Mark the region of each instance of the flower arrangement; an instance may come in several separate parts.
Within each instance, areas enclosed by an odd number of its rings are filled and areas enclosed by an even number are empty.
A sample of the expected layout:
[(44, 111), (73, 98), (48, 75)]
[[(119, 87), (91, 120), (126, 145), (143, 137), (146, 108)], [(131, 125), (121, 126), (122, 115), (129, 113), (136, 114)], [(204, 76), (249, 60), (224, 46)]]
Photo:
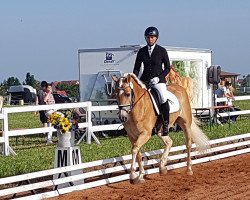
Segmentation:
[(48, 122), (52, 124), (56, 130), (57, 129), (62, 133), (60, 134), (64, 134), (73, 129), (77, 128), (78, 126), (76, 121), (75, 121), (72, 123), (70, 118), (64, 117), (65, 116), (61, 113), (57, 112), (54, 112), (48, 116)]

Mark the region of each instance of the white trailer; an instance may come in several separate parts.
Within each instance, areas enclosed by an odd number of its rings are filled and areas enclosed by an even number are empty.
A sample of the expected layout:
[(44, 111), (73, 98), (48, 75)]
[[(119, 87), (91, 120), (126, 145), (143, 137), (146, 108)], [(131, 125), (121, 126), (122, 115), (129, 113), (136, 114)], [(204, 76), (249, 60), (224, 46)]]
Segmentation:
[(10, 86), (10, 88), (8, 90), (8, 94), (9, 94), (11, 98), (10, 99), (10, 104), (18, 104), (20, 100), (27, 104), (31, 104), (35, 102), (36, 93), (36, 89), (29, 85), (17, 85), (15, 86)]
[[(113, 99), (111, 87), (112, 85), (111, 76), (115, 74), (118, 76), (128, 72), (132, 72), (137, 52), (143, 46), (137, 45), (131, 45), (129, 46), (123, 46), (116, 48), (85, 49), (80, 49), (78, 52), (79, 65), (80, 97), (80, 101), (108, 101)], [(212, 85), (207, 82), (207, 69), (212, 65), (212, 54), (211, 50), (207, 49), (187, 48), (171, 47), (165, 46), (171, 63), (174, 61), (183, 61), (186, 74), (194, 79), (194, 86), (192, 107), (208, 107), (213, 105), (213, 96)]]

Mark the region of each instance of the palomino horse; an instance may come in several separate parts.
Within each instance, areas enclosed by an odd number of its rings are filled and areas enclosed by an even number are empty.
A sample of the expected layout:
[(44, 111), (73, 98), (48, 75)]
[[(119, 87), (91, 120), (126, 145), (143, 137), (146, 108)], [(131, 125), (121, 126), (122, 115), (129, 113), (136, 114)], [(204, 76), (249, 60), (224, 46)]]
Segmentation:
[(167, 82), (174, 83), (179, 85), (185, 88), (187, 92), (189, 99), (191, 102), (193, 95), (193, 80), (189, 77), (180, 77), (180, 76), (176, 70), (175, 69), (173, 65), (171, 65), (170, 68), (170, 70), (168, 74), (165, 78)]
[[(150, 138), (152, 134), (152, 130), (157, 126), (158, 117), (155, 113), (151, 98), (145, 86), (133, 73), (129, 74), (125, 74), (124, 77), (116, 78), (118, 77), (112, 77), (115, 82), (115, 93), (119, 108), (119, 117), (123, 124), (126, 131), (127, 131), (128, 137), (132, 145), (132, 162), (130, 174), (130, 179), (132, 183), (139, 183), (144, 182), (144, 171), (140, 149)], [(181, 127), (184, 132), (187, 150), (187, 174), (192, 175), (193, 173), (191, 167), (191, 158), (190, 156), (192, 140), (197, 144), (197, 148), (204, 150), (208, 148), (209, 144), (207, 138), (200, 128), (196, 124), (191, 112), (191, 108), (187, 94), (184, 88), (175, 84), (171, 84), (168, 88), (169, 91), (176, 95), (180, 104), (180, 110), (171, 114), (169, 127), (176, 123)], [(161, 158), (159, 167), (160, 173), (164, 174), (168, 171), (166, 165), (169, 152), (172, 145), (172, 139), (168, 136), (161, 136), (161, 127), (159, 127), (157, 134), (163, 142), (165, 146), (163, 154)], [(139, 166), (139, 176), (136, 175), (136, 159)]]

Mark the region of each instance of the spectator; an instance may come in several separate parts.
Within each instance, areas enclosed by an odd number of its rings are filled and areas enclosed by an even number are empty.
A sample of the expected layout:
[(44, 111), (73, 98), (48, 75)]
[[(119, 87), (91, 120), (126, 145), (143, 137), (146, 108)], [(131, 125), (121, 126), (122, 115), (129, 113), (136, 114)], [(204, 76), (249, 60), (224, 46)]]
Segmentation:
[[(46, 90), (43, 94), (43, 100), (44, 104), (48, 105), (55, 104), (55, 102), (52, 92), (53, 94), (52, 88), (52, 84), (48, 84)], [(52, 132), (48, 132), (47, 139), (47, 144), (51, 144), (53, 143), (52, 140)], [(55, 111), (53, 110), (47, 110), (45, 113), (46, 117), (47, 117)], [(51, 125), (49, 122), (48, 124), (49, 128)]]
[[(226, 105), (231, 106), (230, 108), (230, 112), (232, 112), (236, 110), (240, 110), (241, 109), (237, 109), (233, 107), (233, 101), (235, 100), (232, 88), (232, 86), (231, 82), (227, 81), (226, 81), (224, 86), (219, 88), (219, 89), (215, 90), (217, 91), (215, 92), (218, 98), (222, 97), (226, 97), (227, 99), (226, 103), (222, 102), (218, 102), (217, 105)], [(231, 116), (230, 119), (234, 122), (235, 122), (238, 116), (238, 115), (236, 116)], [(226, 111), (222, 109), (220, 112), (224, 112)], [(228, 120), (228, 117), (225, 119)]]
[[(37, 95), (35, 101), (35, 105), (45, 105), (47, 100), (45, 98), (48, 91), (48, 83), (46, 81), (42, 81), (41, 84), (41, 89), (37, 91)], [(41, 123), (42, 121), (43, 127), (48, 127), (47, 119), (48, 121), (48, 119), (46, 115), (46, 111), (42, 110), (39, 111), (40, 119)], [(47, 144), (51, 144), (52, 142), (52, 132), (48, 132), (47, 135)]]
[(232, 102), (234, 99), (234, 97), (231, 87), (232, 84), (228, 81), (226, 81), (224, 86), (221, 87), (216, 90), (215, 93), (217, 97), (217, 98), (226, 97), (227, 97), (227, 101), (226, 103), (222, 102), (218, 102), (217, 105), (227, 105), (231, 106), (233, 105)]
[[(55, 104), (55, 100), (52, 93), (53, 93), (52, 88), (52, 84), (48, 84), (46, 90), (43, 94), (43, 98), (44, 104), (48, 105)], [(49, 110), (45, 112), (45, 114), (47, 117), (55, 111), (53, 110)]]
[(232, 82), (226, 81), (225, 85), (226, 89), (224, 92), (224, 96), (227, 97), (228, 100), (227, 105), (231, 106), (234, 104), (231, 102), (235, 100), (232, 89), (232, 84), (230, 83)]

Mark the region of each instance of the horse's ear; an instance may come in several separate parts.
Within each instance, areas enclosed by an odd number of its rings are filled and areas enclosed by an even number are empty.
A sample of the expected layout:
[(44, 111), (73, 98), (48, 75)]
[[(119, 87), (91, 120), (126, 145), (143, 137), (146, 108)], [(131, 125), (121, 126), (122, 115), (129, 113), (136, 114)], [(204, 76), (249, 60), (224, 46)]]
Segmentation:
[(129, 73), (127, 76), (127, 83), (130, 83), (131, 79), (131, 75)]
[(118, 82), (118, 78), (114, 75), (113, 74), (112, 79), (115, 81), (113, 82)]

